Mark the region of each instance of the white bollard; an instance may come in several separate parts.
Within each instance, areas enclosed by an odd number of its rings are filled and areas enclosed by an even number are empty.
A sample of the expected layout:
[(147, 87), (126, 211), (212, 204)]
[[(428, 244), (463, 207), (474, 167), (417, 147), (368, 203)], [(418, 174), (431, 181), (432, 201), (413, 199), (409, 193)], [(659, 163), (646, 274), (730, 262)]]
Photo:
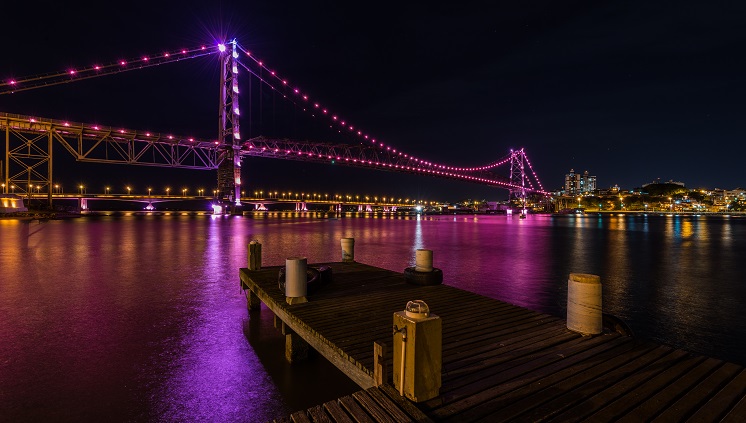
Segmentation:
[(261, 269), (262, 256), (261, 253), (262, 245), (257, 241), (251, 241), (248, 246), (248, 269), (256, 271)]
[(420, 272), (433, 272), (433, 254), (432, 250), (422, 249), (416, 249), (416, 258), (415, 271)]
[(354, 262), (354, 238), (341, 238), (342, 258), (342, 262)]
[(567, 314), (567, 328), (573, 331), (586, 335), (601, 334), (603, 327), (602, 318), (602, 287), (599, 276), (590, 274), (570, 273), (568, 281)]
[(286, 259), (285, 284), (285, 296), (291, 298), (296, 298), (305, 297), (307, 292), (307, 258), (303, 257), (291, 257)]

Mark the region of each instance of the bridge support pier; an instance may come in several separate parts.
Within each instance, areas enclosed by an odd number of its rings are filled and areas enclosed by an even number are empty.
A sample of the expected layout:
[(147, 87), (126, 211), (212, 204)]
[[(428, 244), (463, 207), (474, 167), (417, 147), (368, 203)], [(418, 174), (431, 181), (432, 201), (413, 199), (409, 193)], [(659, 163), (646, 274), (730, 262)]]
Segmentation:
[(88, 210), (87, 199), (85, 198), (79, 198), (78, 201), (78, 209), (81, 211), (86, 211)]

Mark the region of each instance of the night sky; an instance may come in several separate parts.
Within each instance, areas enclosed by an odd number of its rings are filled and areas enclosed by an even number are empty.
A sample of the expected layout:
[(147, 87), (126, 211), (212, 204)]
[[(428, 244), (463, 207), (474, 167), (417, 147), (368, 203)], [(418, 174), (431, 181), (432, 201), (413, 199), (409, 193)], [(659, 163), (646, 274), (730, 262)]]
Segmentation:
[[(3, 42), (0, 78), (21, 77), (216, 42), (231, 37), (318, 101), (390, 146), (429, 160), (457, 166), (481, 166), (508, 155), (510, 149), (524, 147), (546, 189), (559, 189), (570, 168), (598, 176), (598, 187), (634, 188), (658, 178), (685, 182), (688, 187), (725, 188), (746, 187), (744, 131), (746, 56), (745, 2), (589, 2), (585, 1), (473, 2), (349, 2), (218, 1), (196, 2), (123, 2), (85, 6), (3, 5), (0, 36)], [(218, 65), (214, 56), (42, 89), (0, 96), (0, 111), (139, 129), (213, 138), (217, 135)], [(243, 180), (248, 190), (263, 189), (416, 196), (454, 200), (466, 198), (506, 199), (507, 191), (479, 185), (375, 171), (265, 159), (246, 159)], [(61, 148), (55, 151), (55, 178), (72, 187), (78, 184), (146, 187), (181, 186), (213, 188), (214, 173), (130, 166), (75, 164)], [(266, 135), (292, 115), (292, 138), (326, 141), (317, 124), (306, 132), (303, 114), (265, 93), (262, 115), (251, 128)]]

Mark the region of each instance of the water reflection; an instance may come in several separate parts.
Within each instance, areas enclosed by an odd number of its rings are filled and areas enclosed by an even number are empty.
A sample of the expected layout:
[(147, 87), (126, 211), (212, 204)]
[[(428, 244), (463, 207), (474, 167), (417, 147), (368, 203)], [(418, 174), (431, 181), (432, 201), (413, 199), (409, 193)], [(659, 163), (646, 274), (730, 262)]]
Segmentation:
[[(125, 420), (197, 420), (242, 421), (265, 420), (339, 396), (352, 385), (333, 392), (328, 386), (343, 386), (342, 382), (324, 384), (334, 372), (317, 363), (301, 370), (287, 366), (281, 358), (282, 338), (273, 328), (270, 312), (246, 314), (245, 301), (238, 289), (237, 270), (246, 264), (246, 244), (255, 238), (263, 244), (264, 265), (280, 265), (290, 255), (306, 255), (310, 262), (340, 261), (339, 238), (356, 238), (356, 260), (399, 271), (412, 264), (416, 248), (433, 249), (435, 266), (444, 270), (444, 283), (551, 314), (564, 316), (568, 273), (579, 272), (599, 274), (604, 285), (604, 310), (624, 318), (640, 336), (746, 364), (746, 353), (738, 347), (746, 334), (746, 323), (739, 317), (746, 298), (746, 273), (741, 262), (746, 246), (746, 219), (669, 216), (530, 216), (526, 219), (497, 216), (385, 216), (373, 219), (369, 214), (308, 214), (279, 212), (226, 218), (191, 214), (112, 216), (49, 222), (42, 224), (0, 220), (0, 270), (0, 405), (0, 414), (9, 420), (102, 420), (114, 414)], [(305, 386), (304, 395), (293, 394), (298, 385)]]

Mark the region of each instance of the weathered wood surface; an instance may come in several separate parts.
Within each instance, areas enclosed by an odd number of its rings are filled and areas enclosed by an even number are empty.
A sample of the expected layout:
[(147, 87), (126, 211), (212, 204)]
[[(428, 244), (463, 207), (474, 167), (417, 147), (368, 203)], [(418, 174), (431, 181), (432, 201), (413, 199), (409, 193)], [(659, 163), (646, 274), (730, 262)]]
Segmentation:
[[(292, 421), (334, 421), (423, 421), (427, 418), (437, 421), (686, 421), (746, 421), (746, 373), (743, 367), (613, 333), (585, 338), (566, 329), (564, 320), (535, 312), (445, 285), (423, 287), (406, 284), (401, 274), (358, 263), (329, 263), (334, 273), (334, 281), (308, 297), (309, 303), (288, 305), (277, 285), (278, 266), (257, 271), (240, 270), (241, 284), (260, 299), (289, 327), (366, 390), (290, 416)], [(392, 314), (403, 309), (408, 300), (423, 299), (443, 322), (443, 362), (442, 385), (439, 397), (416, 405), (400, 398), (389, 384), (373, 388), (374, 342), (392, 344)], [(393, 374), (389, 359), (387, 375)]]

